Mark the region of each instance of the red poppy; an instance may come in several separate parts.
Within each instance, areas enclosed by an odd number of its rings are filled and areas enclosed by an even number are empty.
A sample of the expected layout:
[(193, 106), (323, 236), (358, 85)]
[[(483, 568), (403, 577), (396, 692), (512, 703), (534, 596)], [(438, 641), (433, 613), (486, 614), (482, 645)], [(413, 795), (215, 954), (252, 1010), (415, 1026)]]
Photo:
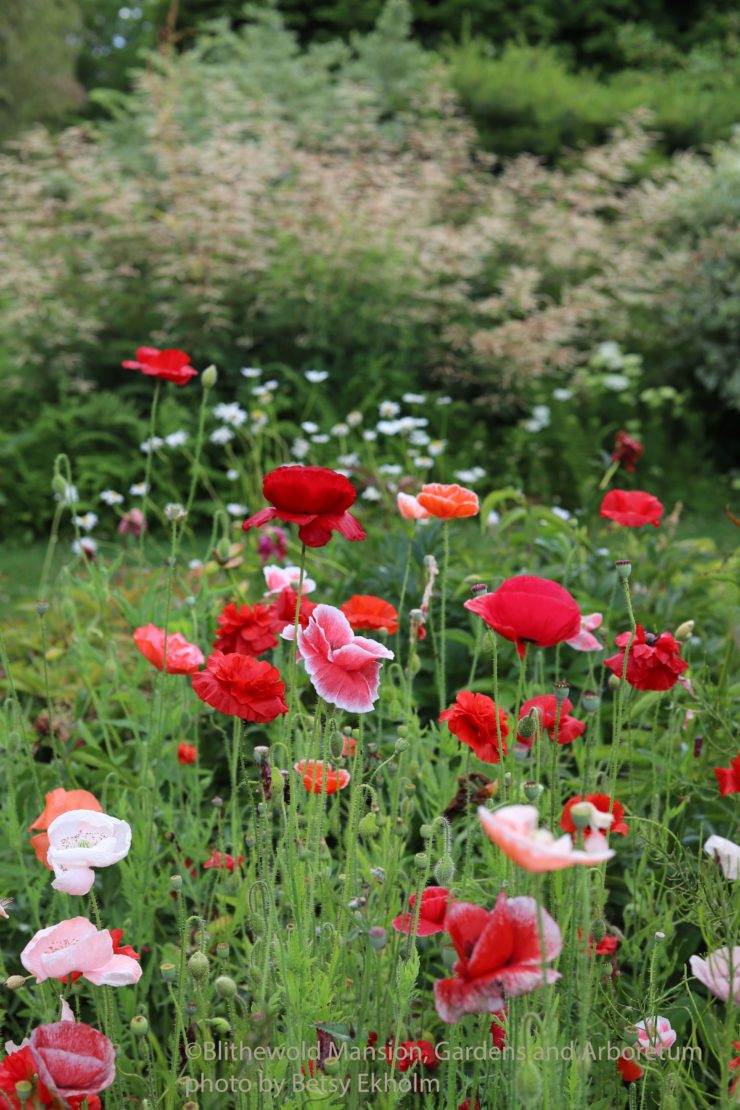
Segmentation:
[[(669, 632), (665, 632), (658, 635), (645, 632), (642, 626), (637, 625), (634, 639), (630, 648), (626, 674), (626, 682), (634, 688), (643, 691), (664, 691), (673, 687), (682, 673), (688, 668), (688, 663), (680, 657), (680, 645)], [(605, 666), (621, 679), (623, 673), (625, 652), (631, 638), (631, 632), (625, 632), (616, 637), (615, 643), (621, 649), (618, 654), (605, 660)]]
[(190, 357), (184, 352), (177, 349), (167, 349), (161, 350), (151, 347), (139, 347), (136, 352), (136, 359), (124, 361), (121, 365), (125, 368), (139, 371), (145, 375), (154, 377), (171, 382), (179, 386), (184, 386), (190, 381), (192, 377), (197, 376), (197, 372), (190, 364)]
[[(547, 732), (551, 740), (555, 740), (555, 728), (558, 711), (558, 701), (554, 695), (542, 695), (526, 700), (521, 707), (519, 715), (520, 721), (529, 714), (530, 709), (537, 709), (540, 721), (540, 727), (543, 732)], [(570, 744), (585, 731), (585, 723), (571, 716), (572, 702), (567, 698), (562, 701), (559, 714), (557, 740), (560, 745)], [(533, 737), (525, 737), (518, 733), (518, 741), (529, 749), (532, 745)]]
[(493, 1013), (493, 1020), (490, 1027), (494, 1048), (500, 1051), (504, 1048), (506, 1041), (508, 1014), (508, 1007), (504, 1006), (502, 1009)]
[[(203, 655), (199, 648), (185, 639), (180, 632), (166, 634), (166, 673), (175, 675), (192, 674), (205, 662)], [(150, 623), (134, 630), (133, 639), (138, 649), (145, 658), (160, 671), (164, 670), (165, 660), (165, 630)]]
[(179, 743), (177, 753), (178, 762), (182, 765), (194, 764), (197, 760), (197, 746), (186, 743)]
[(225, 606), (218, 618), (218, 634), (214, 644), (214, 648), (227, 654), (236, 653), (255, 657), (277, 646), (278, 641), (274, 629), (274, 624), (270, 607), (264, 604), (258, 603), (251, 607), (245, 604), (238, 608), (234, 602)]
[(630, 1055), (624, 1053), (617, 1059), (617, 1068), (623, 1080), (627, 1083), (633, 1082), (641, 1078), (644, 1074), (644, 1069), (639, 1066)]
[(212, 850), (210, 856), (203, 864), (203, 869), (211, 869), (226, 870), (232, 873), (237, 866), (241, 866), (244, 861), (244, 857), (240, 855), (236, 860), (232, 855), (216, 850)]
[[(137, 961), (140, 961), (140, 954), (136, 952), (131, 945), (122, 945), (123, 929), (108, 929), (112, 944), (114, 956), (120, 955), (127, 956)], [(59, 976), (59, 982), (66, 984), (71, 980), (73, 982), (82, 977), (82, 972), (74, 971), (68, 976)]]
[[(432, 886), (424, 889), (421, 896), (417, 932), (417, 936), (429, 936), (445, 931), (445, 919), (450, 901), (450, 891), (445, 888)], [(410, 912), (402, 913), (393, 919), (392, 925), (395, 930), (406, 935), (412, 931), (415, 917), (416, 894), (412, 894), (409, 898)]]
[(471, 903), (455, 902), (447, 909), (446, 926), (459, 958), (453, 968), (454, 977), (434, 982), (435, 1005), (441, 1021), (454, 1024), (466, 1013), (498, 1012), (504, 1007), (504, 995), (511, 997), (528, 993), (547, 983), (553, 983), (560, 977), (559, 973), (543, 966), (558, 956), (562, 948), (562, 938), (559, 927), (546, 911), (531, 897), (518, 897), (507, 900), (506, 894), (501, 891), (491, 912)]
[(740, 752), (735, 759), (730, 761), (730, 768), (715, 768), (714, 773), (717, 779), (721, 796), (726, 796), (740, 793)]
[(321, 547), (329, 543), (332, 531), (338, 531), (349, 541), (363, 541), (367, 535), (357, 520), (347, 511), (356, 499), (356, 492), (346, 477), (330, 469), (312, 466), (281, 466), (266, 475), (263, 481), (263, 494), (273, 507), (262, 510), (245, 521), (242, 528), (246, 531), (276, 518), (299, 525), (299, 537), (304, 544), (311, 547)]
[(486, 695), (463, 690), (457, 696), (454, 704), (441, 713), (439, 720), (447, 723), (449, 729), (460, 741), (470, 747), (480, 760), (489, 763), (498, 763), (502, 754), (507, 755), (505, 737), (509, 734), (507, 714)]
[(565, 588), (550, 580), (528, 575), (521, 575), (506, 579), (496, 591), (475, 597), (465, 602), (465, 608), (477, 614), (504, 638), (515, 643), (520, 657), (524, 656), (528, 644), (543, 647), (549, 647), (576, 637), (580, 633), (581, 615), (577, 602)]
[[(461, 1103), (457, 1110), (472, 1110), (473, 1106), (470, 1097), (467, 1097), (462, 1104)], [(474, 1110), (481, 1110), (481, 1105), (479, 1100), (476, 1096), (474, 1106)]]
[(354, 631), (375, 631), (384, 630), (390, 634), (395, 634), (398, 629), (398, 613), (393, 605), (379, 597), (372, 595), (354, 595), (340, 607)]
[(644, 491), (628, 491), (617, 489), (613, 489), (606, 494), (601, 505), (600, 516), (614, 521), (622, 526), (635, 527), (651, 524), (657, 527), (664, 512), (664, 507), (656, 497)]
[(30, 842), (39, 861), (50, 870), (52, 870), (47, 861), (47, 854), (49, 846), (49, 839), (46, 831), (54, 820), (64, 813), (82, 809), (102, 812), (102, 806), (94, 796), (87, 791), (79, 789), (68, 791), (61, 787), (46, 793), (44, 810), (29, 827), (29, 832), (38, 829), (43, 831), (30, 838)]
[(577, 830), (571, 815), (571, 811), (574, 805), (585, 800), (595, 807), (599, 811), (605, 813), (613, 813), (612, 825), (603, 832), (613, 832), (625, 836), (629, 830), (624, 820), (624, 808), (616, 799), (612, 800), (609, 795), (601, 793), (574, 796), (565, 804), (560, 823), (560, 828), (574, 836)]
[(391, 1038), (385, 1046), (385, 1054), (387, 1062), (390, 1066), (404, 1073), (415, 1065), (420, 1064), (432, 1070), (439, 1066), (440, 1061), (437, 1057), (434, 1045), (427, 1040), (409, 1041), (397, 1043)]
[(307, 791), (317, 794), (333, 794), (347, 786), (350, 780), (350, 774), (344, 769), (336, 770), (326, 763), (326, 778), (324, 786), (324, 764), (322, 760), (308, 760), (302, 760), (294, 765), (294, 770), (302, 776), (303, 785)]
[[(732, 1070), (740, 1069), (740, 1055), (730, 1060), (729, 1065), (729, 1069)], [(731, 1097), (740, 1083), (740, 1077), (732, 1081), (729, 1092)], [(740, 1041), (732, 1041), (732, 1047), (740, 1051)]]
[(200, 699), (225, 714), (260, 723), (266, 723), (289, 711), (284, 699), (285, 687), (278, 669), (267, 662), (236, 653), (226, 655), (219, 651), (214, 651), (207, 660), (206, 669), (192, 676), (192, 687)]
[(30, 1047), (26, 1046), (7, 1055), (0, 1065), (0, 1091), (4, 1097), (0, 1098), (0, 1105), (13, 1107), (13, 1110), (21, 1110), (27, 1103), (21, 1104), (16, 1091), (16, 1084), (25, 1081), (33, 1086), (33, 1096), (35, 1100), (31, 1105), (58, 1106), (58, 1102), (36, 1075), (37, 1069)]
[(92, 1106), (91, 1099), (115, 1081), (115, 1050), (108, 1037), (85, 1023), (72, 1021), (62, 1021), (36, 1027), (31, 1034), (29, 1047), (40, 1079), (47, 1089), (57, 1096), (62, 1103), (77, 1100), (77, 1105), (87, 1097), (88, 1107)]
[[(273, 630), (279, 635), (287, 627), (294, 627), (298, 593), (290, 587), (284, 587), (269, 607)], [(299, 613), (299, 626), (305, 629), (312, 613), (316, 607), (315, 603), (302, 596)]]
[(611, 456), (612, 463), (618, 462), (623, 465), (628, 473), (634, 473), (638, 462), (644, 452), (644, 445), (632, 437), (625, 430), (619, 430), (616, 435), (614, 451)]
[(426, 513), (436, 518), (445, 519), (467, 518), (476, 515), (479, 511), (479, 503), (478, 496), (472, 491), (457, 484), (446, 485), (437, 483), (432, 483), (424, 486), (416, 499), (418, 503)]

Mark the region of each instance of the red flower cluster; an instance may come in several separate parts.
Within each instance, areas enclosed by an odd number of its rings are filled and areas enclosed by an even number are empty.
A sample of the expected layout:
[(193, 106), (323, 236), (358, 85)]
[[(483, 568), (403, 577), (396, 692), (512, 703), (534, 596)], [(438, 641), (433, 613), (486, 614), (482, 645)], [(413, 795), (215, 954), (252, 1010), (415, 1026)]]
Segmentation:
[(225, 606), (218, 618), (218, 632), (213, 648), (226, 654), (236, 653), (255, 657), (277, 646), (278, 641), (274, 629), (275, 623), (270, 606), (258, 603), (253, 606), (243, 605), (237, 608), (235, 602)]
[(714, 771), (719, 787), (721, 796), (726, 796), (740, 793), (740, 752), (737, 757), (731, 761), (729, 768), (715, 768)]
[(560, 823), (560, 829), (574, 836), (577, 830), (572, 818), (571, 813), (573, 806), (583, 801), (588, 802), (601, 812), (606, 813), (612, 813), (613, 817), (612, 824), (606, 832), (613, 832), (625, 836), (629, 830), (624, 820), (624, 808), (616, 799), (612, 800), (609, 795), (601, 793), (574, 796), (565, 804)]
[(465, 608), (477, 614), (499, 634), (504, 638), (515, 643), (520, 657), (524, 656), (527, 645), (550, 647), (576, 637), (580, 631), (581, 615), (577, 602), (565, 588), (553, 581), (535, 576), (521, 575), (506, 579), (496, 591), (473, 598), (465, 602)]
[[(646, 633), (641, 625), (637, 625), (634, 639), (630, 648), (626, 674), (626, 682), (634, 688), (643, 691), (664, 691), (672, 688), (689, 665), (680, 657), (680, 645), (669, 632), (660, 634)], [(620, 653), (605, 660), (605, 666), (621, 679), (623, 671), (625, 653), (631, 637), (631, 632), (625, 632), (616, 637), (615, 642), (620, 649)]]
[(347, 511), (356, 499), (356, 492), (347, 478), (331, 469), (312, 466), (282, 466), (266, 475), (263, 481), (263, 494), (273, 507), (262, 510), (245, 521), (243, 527), (245, 531), (277, 518), (283, 521), (299, 524), (299, 537), (306, 546), (321, 547), (328, 543), (334, 530), (350, 541), (360, 541), (366, 539), (366, 533), (357, 520)]
[[(548, 733), (551, 740), (556, 740), (555, 731), (556, 721), (558, 726), (557, 743), (561, 745), (570, 744), (585, 731), (585, 723), (571, 716), (572, 702), (567, 698), (562, 702), (558, 721), (558, 701), (554, 695), (541, 695), (529, 699), (523, 703), (520, 710), (519, 717), (520, 722), (533, 708), (538, 712), (541, 730)], [(532, 747), (533, 737), (525, 737), (518, 733), (518, 742), (528, 748)]]
[(124, 368), (139, 371), (145, 375), (168, 381), (180, 386), (186, 385), (192, 377), (197, 376), (197, 371), (191, 366), (189, 356), (183, 351), (176, 349), (166, 349), (162, 350), (151, 347), (139, 347), (136, 352), (136, 360), (128, 360), (121, 363)]
[(301, 775), (304, 787), (308, 792), (316, 794), (333, 794), (342, 789), (350, 782), (350, 774), (344, 769), (336, 770), (327, 763), (325, 768), (322, 760), (302, 760), (294, 765), (294, 770)]
[(619, 430), (616, 435), (614, 451), (611, 456), (612, 463), (621, 463), (629, 473), (634, 473), (638, 462), (644, 452), (644, 445), (632, 437), (625, 430)]
[(214, 651), (207, 660), (206, 669), (192, 676), (192, 687), (200, 699), (225, 714), (260, 723), (266, 723), (289, 711), (284, 699), (285, 687), (278, 669), (265, 661), (257, 660), (249, 656), (234, 653), (226, 655), (219, 651)]
[(602, 501), (600, 512), (600, 516), (627, 527), (639, 527), (649, 524), (659, 527), (659, 523), (664, 511), (664, 507), (656, 497), (644, 491), (627, 491), (619, 489), (613, 489), (606, 494)]
[(495, 764), (499, 762), (502, 754), (507, 755), (505, 739), (509, 731), (507, 714), (486, 695), (464, 690), (457, 695), (455, 703), (441, 714), (439, 720), (447, 723), (449, 730), (463, 743), (470, 747), (483, 762)]
[(59, 1110), (70, 1107), (76, 1110), (84, 1104), (90, 1110), (100, 1110), (101, 1104), (98, 1093), (111, 1085), (115, 1078), (115, 1050), (110, 1040), (103, 1034), (85, 1023), (68, 1020), (36, 1027), (32, 1033), (28, 1045), (6, 1056), (0, 1067), (0, 1103), (21, 1110), (22, 1105), (16, 1090), (16, 1084), (25, 1081), (33, 1086), (32, 1100), (28, 1105), (50, 1107)]
[(177, 754), (178, 762), (182, 765), (187, 765), (194, 764), (197, 760), (197, 749), (195, 745), (182, 742), (178, 744)]

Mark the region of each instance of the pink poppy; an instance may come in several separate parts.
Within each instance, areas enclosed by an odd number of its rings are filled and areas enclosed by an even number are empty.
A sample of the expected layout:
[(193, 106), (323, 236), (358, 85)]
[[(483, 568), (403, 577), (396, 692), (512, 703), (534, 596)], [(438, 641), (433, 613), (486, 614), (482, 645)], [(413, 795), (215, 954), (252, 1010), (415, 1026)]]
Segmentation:
[[(355, 635), (347, 618), (340, 610), (332, 606), (320, 604), (313, 611), (305, 628), (298, 628), (298, 651), (317, 694), (327, 702), (347, 711), (359, 713), (371, 711), (379, 695), (379, 681), (381, 660), (394, 658), (394, 653), (380, 643), (365, 637)], [(294, 627), (287, 626), (281, 634), (286, 639), (293, 639)]]
[[(436, 1007), (441, 1020), (447, 1023), (455, 1023), (466, 1013), (498, 1012), (504, 1008), (506, 998), (528, 993), (547, 983), (554, 983), (561, 974), (542, 965), (557, 958), (562, 948), (562, 938), (559, 927), (546, 911), (531, 897), (508, 898), (501, 891), (491, 912), (471, 903), (455, 902), (447, 911), (446, 926), (459, 958), (453, 968), (454, 977), (435, 982), (434, 989)], [(540, 936), (544, 942), (544, 952), (541, 947)]]
[(59, 979), (76, 972), (96, 985), (120, 986), (137, 983), (142, 974), (139, 962), (127, 955), (114, 953), (113, 939), (109, 930), (99, 930), (85, 917), (75, 917), (38, 931), (22, 951), (20, 959), (25, 969), (40, 983), (52, 978)]
[(548, 830), (538, 828), (538, 812), (535, 807), (526, 805), (511, 805), (492, 812), (481, 806), (478, 811), (484, 832), (510, 859), (529, 872), (537, 873), (561, 870), (574, 865), (594, 866), (607, 861), (615, 855), (614, 851), (608, 848), (605, 837), (597, 832), (592, 832), (584, 838), (584, 850), (576, 849), (571, 838), (567, 833), (557, 839)]
[[(167, 635), (166, 652), (166, 673), (171, 674), (194, 674), (205, 662), (203, 654), (197, 646), (187, 641), (181, 633), (171, 633)], [(137, 647), (147, 660), (161, 672), (164, 668), (165, 646), (165, 631), (151, 624), (137, 628), (132, 635)]]
[(115, 1049), (108, 1037), (85, 1023), (63, 1021), (36, 1027), (31, 1034), (29, 1046), (41, 1083), (69, 1106), (74, 1099), (74, 1105), (78, 1105), (77, 1099), (88, 1099), (87, 1105), (91, 1107), (99, 1092), (109, 1087), (115, 1080)]
[(429, 519), (432, 514), (425, 509), (419, 502), (415, 496), (399, 492), (397, 495), (397, 505), (400, 515), (406, 519)]
[(601, 626), (602, 620), (602, 613), (594, 613), (585, 616), (581, 616), (580, 631), (575, 637), (566, 641), (567, 645), (578, 651), (603, 651), (603, 645), (592, 633)]
[(638, 1037), (636, 1044), (640, 1051), (649, 1055), (662, 1055), (663, 1050), (671, 1047), (676, 1040), (677, 1034), (672, 1028), (669, 1020), (660, 1016), (636, 1023), (635, 1027)]
[[(428, 936), (445, 931), (445, 919), (451, 899), (449, 889), (434, 886), (425, 888), (422, 893), (420, 903), (418, 924), (416, 932), (418, 936)], [(409, 897), (409, 904), (410, 912), (402, 913), (392, 920), (392, 926), (396, 931), (407, 934), (412, 931), (416, 913), (415, 908), (417, 899), (415, 893)]]
[(128, 854), (131, 844), (131, 829), (127, 822), (93, 810), (72, 810), (59, 815), (48, 828), (49, 846), (46, 859), (56, 874), (51, 887), (69, 894), (82, 895), (87, 894), (93, 886), (95, 875), (93, 868), (107, 867), (118, 862)]
[(692, 973), (718, 998), (726, 1002), (731, 998), (736, 1005), (740, 1005), (740, 945), (732, 948), (724, 947), (708, 955), (705, 960), (695, 955), (689, 958)]
[[(284, 588), (297, 588), (300, 577), (300, 567), (296, 566), (281, 567), (275, 564), (263, 566), (268, 594), (280, 594)], [(304, 575), (302, 587), (302, 594), (307, 594), (316, 590), (316, 582), (310, 578)]]

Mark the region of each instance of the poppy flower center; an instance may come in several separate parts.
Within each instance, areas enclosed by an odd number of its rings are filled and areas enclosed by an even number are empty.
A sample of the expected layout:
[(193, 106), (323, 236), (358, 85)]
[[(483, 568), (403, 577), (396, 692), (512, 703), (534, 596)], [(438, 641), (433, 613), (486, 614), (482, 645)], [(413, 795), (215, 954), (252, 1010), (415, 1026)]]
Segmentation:
[(653, 646), (659, 637), (652, 633), (645, 633), (645, 643), (649, 646)]

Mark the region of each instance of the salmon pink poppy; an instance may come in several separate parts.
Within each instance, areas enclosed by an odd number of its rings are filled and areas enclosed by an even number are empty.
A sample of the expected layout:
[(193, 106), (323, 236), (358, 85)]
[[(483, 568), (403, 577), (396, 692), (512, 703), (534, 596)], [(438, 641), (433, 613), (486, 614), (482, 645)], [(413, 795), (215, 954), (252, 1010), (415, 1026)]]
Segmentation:
[[(197, 646), (187, 641), (181, 633), (168, 633), (166, 640), (166, 673), (171, 674), (193, 674), (204, 662), (204, 655)], [(165, 656), (165, 631), (151, 624), (135, 629), (133, 636), (135, 644), (144, 657), (161, 672), (164, 668)]]
[(102, 807), (93, 794), (84, 790), (74, 790), (68, 791), (60, 787), (45, 794), (45, 806), (44, 810), (29, 828), (29, 832), (36, 829), (45, 830), (30, 838), (30, 842), (35, 852), (37, 859), (48, 868), (52, 869), (47, 860), (47, 856), (49, 845), (48, 828), (55, 819), (62, 814), (74, 810), (93, 810), (102, 813)]
[(277, 646), (278, 641), (274, 631), (272, 613), (267, 605), (258, 603), (251, 607), (245, 604), (239, 607), (234, 603), (230, 603), (224, 607), (218, 618), (218, 633), (213, 648), (226, 654), (237, 653), (255, 657)]
[(138, 508), (132, 508), (123, 515), (118, 525), (117, 532), (122, 535), (132, 535), (138, 538), (147, 527), (146, 521), (142, 510)]
[(139, 347), (136, 352), (136, 360), (127, 360), (122, 363), (123, 368), (138, 371), (145, 375), (171, 382), (179, 386), (185, 386), (198, 373), (190, 364), (190, 358), (185, 352), (177, 349), (166, 349), (162, 350), (152, 347)]
[(374, 595), (354, 595), (340, 607), (341, 611), (347, 618), (354, 631), (378, 631), (383, 630), (392, 635), (398, 631), (398, 612), (392, 604)]
[[(451, 903), (450, 891), (446, 888), (432, 886), (424, 889), (421, 894), (418, 923), (416, 931), (417, 936), (429, 936), (445, 931), (445, 920), (448, 908)], [(416, 893), (409, 897), (409, 912), (402, 913), (393, 919), (392, 925), (395, 930), (406, 935), (412, 931), (416, 914), (415, 910), (417, 899)]]
[(182, 765), (187, 765), (194, 764), (197, 760), (197, 746), (182, 742), (178, 744), (177, 755), (178, 762)]
[(437, 483), (425, 485), (417, 496), (417, 503), (431, 516), (442, 519), (466, 518), (479, 514), (479, 500), (477, 495), (471, 490), (456, 484), (445, 485)]
[(599, 833), (592, 833), (584, 839), (584, 850), (576, 849), (570, 836), (566, 834), (557, 839), (547, 830), (538, 828), (538, 812), (535, 807), (527, 805), (510, 805), (494, 811), (479, 806), (479, 817), (485, 834), (511, 859), (525, 870), (534, 873), (562, 870), (575, 865), (594, 866), (605, 862), (616, 854), (608, 848), (605, 838)]
[[(328, 703), (350, 712), (362, 713), (371, 711), (379, 695), (379, 679), (382, 659), (394, 659), (394, 653), (376, 641), (355, 635), (347, 618), (340, 610), (332, 606), (321, 604), (316, 606), (305, 629), (298, 628), (298, 652), (317, 694)], [(282, 634), (285, 639), (293, 639), (294, 627), (286, 627)]]
[(22, 951), (20, 959), (25, 969), (40, 983), (48, 979), (61, 979), (75, 972), (96, 985), (122, 986), (137, 983), (141, 975), (141, 968), (136, 960), (125, 954), (115, 954), (111, 932), (98, 929), (85, 917), (75, 917), (38, 931)]
[[(561, 745), (570, 744), (585, 731), (585, 723), (571, 716), (572, 702), (567, 698), (563, 700), (558, 713), (558, 699), (553, 695), (541, 695), (527, 700), (522, 704), (519, 715), (520, 722), (533, 710), (537, 711), (539, 717), (541, 730), (549, 735), (551, 740), (555, 740), (555, 727), (557, 721), (557, 743)], [(523, 736), (519, 733), (518, 738), (519, 743), (530, 749), (534, 738)]]
[(730, 762), (730, 767), (726, 768), (714, 768), (714, 773), (718, 783), (721, 796), (728, 796), (740, 793), (740, 752), (737, 757)]
[[(283, 588), (269, 607), (273, 629), (280, 636), (286, 627), (294, 627), (298, 597), (297, 592), (289, 587)], [(316, 607), (316, 603), (310, 601), (302, 595), (299, 609), (298, 620), (300, 626), (305, 628), (312, 613)]]
[(635, 472), (637, 463), (644, 453), (644, 445), (632, 437), (625, 430), (619, 430), (616, 435), (614, 450), (611, 456), (612, 463), (621, 463), (630, 474)]
[(299, 538), (308, 547), (322, 547), (328, 543), (334, 530), (350, 541), (363, 541), (367, 535), (357, 520), (347, 511), (356, 499), (356, 492), (347, 477), (330, 469), (312, 466), (282, 466), (268, 473), (263, 480), (263, 494), (272, 507), (262, 510), (245, 521), (242, 528), (246, 531), (276, 518), (299, 525)]
[(405, 519), (417, 520), (420, 519), (429, 519), (432, 515), (423, 507), (415, 496), (399, 492), (397, 495), (397, 505), (400, 515)]
[(441, 714), (439, 720), (447, 723), (450, 732), (474, 751), (478, 758), (487, 763), (498, 763), (502, 754), (508, 754), (505, 739), (508, 734), (508, 719), (504, 710), (496, 706), (493, 700), (486, 695), (464, 690), (457, 695), (455, 703)]
[(664, 512), (664, 507), (656, 497), (644, 491), (629, 491), (618, 489), (613, 489), (606, 494), (602, 501), (600, 512), (602, 518), (609, 519), (623, 526), (630, 527), (640, 527), (650, 523), (658, 528)]
[(680, 645), (669, 632), (659, 634), (647, 633), (638, 623), (633, 640), (630, 631), (620, 634), (615, 641), (621, 652), (605, 660), (605, 666), (621, 679), (623, 673), (625, 653), (632, 638), (626, 672), (626, 682), (634, 688), (643, 691), (664, 691), (672, 688), (688, 667), (688, 663), (680, 657)]
[(234, 653), (226, 655), (219, 651), (215, 651), (207, 658), (206, 669), (192, 675), (192, 685), (197, 697), (222, 713), (259, 723), (267, 723), (288, 712), (288, 707), (284, 700), (285, 686), (278, 669), (267, 662), (255, 659), (250, 656)]
[(624, 807), (615, 799), (611, 799), (609, 795), (601, 793), (595, 793), (584, 796), (579, 795), (572, 798), (565, 804), (560, 823), (561, 829), (574, 836), (577, 830), (572, 817), (571, 811), (574, 806), (585, 801), (593, 807), (594, 813), (590, 826), (593, 831), (613, 832), (622, 835), (627, 835), (628, 828), (624, 820)]
[(31, 1034), (29, 1046), (41, 1084), (66, 1104), (80, 1103), (76, 1100), (87, 1099), (87, 1107), (92, 1110), (97, 1094), (109, 1087), (115, 1081), (115, 1049), (109, 1038), (86, 1023), (62, 1021), (36, 1027)]
[(580, 631), (575, 637), (566, 641), (567, 645), (577, 651), (603, 651), (603, 646), (599, 640), (593, 635), (593, 631), (600, 627), (602, 620), (602, 613), (594, 613), (581, 617)]
[(307, 791), (317, 794), (333, 794), (347, 786), (350, 780), (350, 774), (345, 769), (335, 770), (330, 764), (326, 764), (321, 760), (304, 759), (294, 764), (294, 769), (302, 778), (303, 785)]
[(465, 608), (478, 615), (502, 637), (515, 643), (520, 657), (524, 656), (527, 646), (549, 647), (575, 638), (580, 631), (581, 615), (577, 602), (564, 587), (550, 580), (528, 575), (520, 575), (505, 580), (495, 592), (479, 595), (465, 602)]
[(125, 858), (131, 847), (131, 829), (128, 823), (95, 810), (72, 810), (59, 815), (50, 825), (48, 830), (49, 846), (47, 853), (47, 862), (54, 869), (55, 879), (52, 884), (53, 888), (74, 895), (85, 895), (91, 890), (95, 877), (94, 869), (110, 866)]
[(453, 968), (454, 976), (434, 983), (435, 1004), (440, 1018), (446, 1023), (455, 1023), (466, 1013), (498, 1012), (503, 1008), (506, 998), (528, 993), (547, 983), (554, 983), (560, 976), (558, 972), (543, 966), (558, 956), (563, 946), (559, 926), (532, 897), (507, 898), (501, 891), (491, 912), (471, 903), (455, 902), (447, 912), (446, 927), (459, 957)]

